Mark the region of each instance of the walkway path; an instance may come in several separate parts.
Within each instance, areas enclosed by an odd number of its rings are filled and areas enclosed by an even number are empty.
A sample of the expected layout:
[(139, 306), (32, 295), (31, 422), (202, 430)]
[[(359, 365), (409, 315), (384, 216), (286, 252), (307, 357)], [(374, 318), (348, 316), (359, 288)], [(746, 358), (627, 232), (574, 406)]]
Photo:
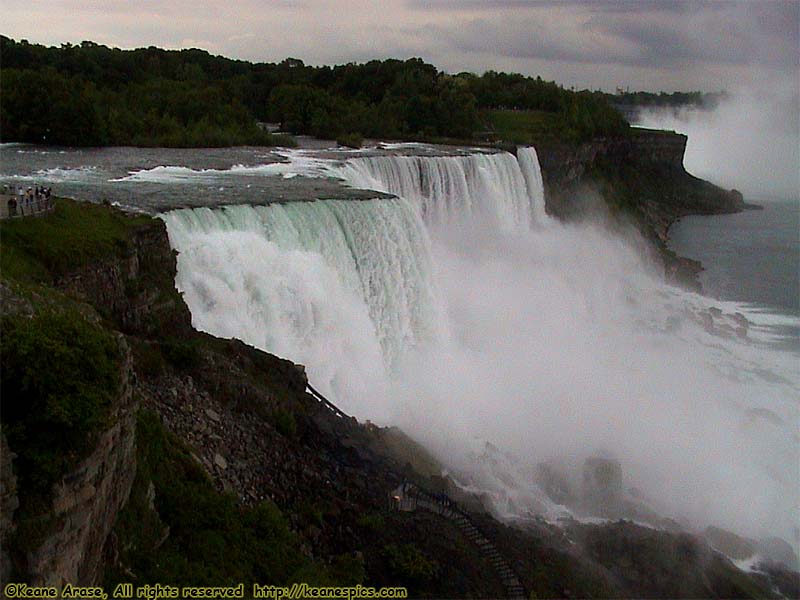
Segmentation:
[[(458, 508), (456, 504), (444, 495), (434, 496), (410, 483), (403, 483), (392, 494), (392, 500), (397, 510), (410, 512), (421, 509), (435, 513), (453, 522), (467, 539), (477, 546), (482, 556), (489, 562), (506, 589), (507, 598), (523, 600), (527, 598), (524, 588), (518, 576), (492, 542), (480, 530), (474, 523), (469, 515)], [(335, 415), (347, 422), (356, 420), (342, 411), (309, 384), (307, 384), (307, 391), (319, 402)]]
[(507, 597), (514, 599), (527, 599), (524, 588), (518, 576), (492, 542), (481, 531), (474, 523), (469, 515), (461, 510), (446, 496), (434, 496), (409, 483), (404, 483), (391, 494), (396, 509), (409, 512), (420, 509), (435, 513), (453, 522), (467, 539), (476, 545), (483, 556), (491, 565), (506, 589)]

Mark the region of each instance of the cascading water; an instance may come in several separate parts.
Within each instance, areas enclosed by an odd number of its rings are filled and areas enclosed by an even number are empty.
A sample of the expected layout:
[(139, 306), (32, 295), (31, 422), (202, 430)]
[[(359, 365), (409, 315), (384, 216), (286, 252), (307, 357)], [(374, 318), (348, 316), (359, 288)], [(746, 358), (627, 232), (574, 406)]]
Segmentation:
[(533, 215), (536, 221), (540, 221), (546, 218), (544, 188), (544, 184), (540, 166), (538, 156), (534, 147), (519, 147), (517, 150), (517, 157), (526, 185), (529, 195), (533, 202)]
[(436, 225), (449, 224), (477, 218), (506, 230), (527, 229), (533, 220), (544, 215), (544, 195), (540, 170), (534, 149), (522, 148), (519, 162), (510, 153), (474, 154), (463, 156), (374, 156), (348, 160), (339, 175), (354, 187), (384, 191), (412, 201), (421, 209), (425, 222)]
[(172, 244), (179, 252), (177, 285), (184, 293), (196, 327), (227, 338), (233, 336), (306, 365), (312, 382), (344, 408), (362, 418), (398, 424), (433, 450), (461, 483), (491, 499), (499, 516), (516, 519), (532, 512), (555, 515), (559, 509), (533, 481), (538, 463), (549, 460), (561, 463), (573, 477), (585, 456), (614, 455), (622, 462), (627, 485), (636, 486), (658, 511), (699, 525), (718, 524), (751, 535), (780, 535), (791, 541), (800, 495), (797, 474), (798, 376), (795, 358), (757, 345), (755, 340), (727, 339), (708, 331), (700, 315), (712, 301), (665, 286), (647, 267), (634, 243), (590, 225), (565, 226), (545, 218), (541, 174), (534, 149), (520, 149), (517, 158), (507, 153), (448, 156), (371, 156), (330, 163), (327, 173), (353, 186), (394, 193), (400, 198), (365, 201), (323, 201), (253, 207), (242, 206), (175, 211), (164, 215)]
[[(316, 385), (351, 411), (353, 398), (361, 399), (384, 381), (384, 365), (390, 366), (402, 350), (438, 335), (439, 309), (431, 274), (429, 240), (417, 213), (404, 199), (361, 201), (325, 201), (264, 206), (230, 206), (214, 210), (205, 208), (174, 211), (164, 214), (172, 246), (179, 250), (177, 283), (191, 309), (195, 327), (223, 337), (235, 337), (307, 365)], [(372, 418), (387, 419), (386, 406), (361, 407)]]

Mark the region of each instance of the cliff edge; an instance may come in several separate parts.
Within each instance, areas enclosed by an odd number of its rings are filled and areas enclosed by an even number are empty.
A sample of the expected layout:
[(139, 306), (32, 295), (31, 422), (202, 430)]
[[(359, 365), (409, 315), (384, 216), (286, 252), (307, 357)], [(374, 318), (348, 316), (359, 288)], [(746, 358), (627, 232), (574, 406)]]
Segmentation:
[(696, 274), (703, 268), (697, 262), (677, 256), (667, 248), (668, 230), (675, 221), (683, 216), (701, 214), (707, 215), (739, 212), (745, 208), (742, 194), (735, 190), (725, 190), (688, 173), (683, 164), (688, 136), (674, 132), (633, 128), (628, 135), (615, 138), (600, 138), (576, 146), (549, 141), (536, 145), (545, 187), (546, 207), (548, 214), (564, 219), (580, 218), (593, 209), (592, 201), (599, 194), (613, 213), (631, 218), (645, 237), (658, 249), (668, 279), (699, 290)]

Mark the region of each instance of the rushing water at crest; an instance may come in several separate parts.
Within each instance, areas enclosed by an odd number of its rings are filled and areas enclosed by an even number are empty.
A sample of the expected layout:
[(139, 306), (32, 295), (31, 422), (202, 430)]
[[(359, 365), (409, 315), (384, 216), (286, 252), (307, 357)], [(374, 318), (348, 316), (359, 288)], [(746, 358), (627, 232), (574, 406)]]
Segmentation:
[(341, 170), (341, 176), (354, 187), (380, 190), (411, 200), (420, 208), (426, 222), (439, 225), (478, 218), (507, 230), (528, 229), (535, 215), (540, 218), (544, 213), (544, 197), (538, 160), (534, 163), (529, 157), (535, 150), (521, 149), (520, 153), (527, 159), (520, 162), (509, 153), (489, 154), (475, 154), (457, 157), (381, 156), (351, 159)]

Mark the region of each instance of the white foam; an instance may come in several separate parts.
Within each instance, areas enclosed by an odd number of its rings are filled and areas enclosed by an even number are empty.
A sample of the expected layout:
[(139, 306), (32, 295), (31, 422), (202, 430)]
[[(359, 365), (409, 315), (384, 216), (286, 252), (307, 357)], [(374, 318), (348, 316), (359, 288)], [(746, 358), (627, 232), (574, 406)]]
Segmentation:
[(263, 177), (282, 177), (286, 179), (298, 176), (313, 177), (329, 177), (332, 169), (331, 161), (313, 157), (299, 151), (275, 153), (285, 160), (281, 162), (274, 162), (256, 165), (246, 165), (238, 164), (226, 169), (193, 169), (182, 166), (159, 166), (147, 169), (132, 171), (126, 176), (109, 180), (113, 182), (141, 182), (173, 184), (207, 182), (212, 182), (230, 176)]
[(98, 176), (99, 170), (94, 166), (84, 166), (73, 168), (64, 168), (58, 167), (38, 170), (30, 175), (8, 174), (0, 174), (0, 178), (11, 180), (28, 181), (70, 182), (84, 182), (92, 179)]

